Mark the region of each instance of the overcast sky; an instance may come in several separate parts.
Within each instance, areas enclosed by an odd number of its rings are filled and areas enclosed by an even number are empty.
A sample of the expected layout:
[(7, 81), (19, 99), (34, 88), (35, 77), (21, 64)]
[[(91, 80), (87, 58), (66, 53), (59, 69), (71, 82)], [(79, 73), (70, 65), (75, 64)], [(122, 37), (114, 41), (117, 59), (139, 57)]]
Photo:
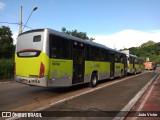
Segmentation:
[[(66, 27), (68, 30), (72, 30), (76, 29), (82, 32), (86, 32), (89, 37), (94, 37), (96, 42), (103, 44), (109, 47), (119, 49), (123, 48), (136, 47), (149, 40), (153, 40), (156, 42), (160, 42), (160, 12), (159, 14), (160, 8), (160, 0), (0, 0), (0, 26), (5, 25), (10, 27), (14, 35), (14, 40), (18, 34), (19, 26), (15, 24), (5, 24), (1, 22), (19, 23), (20, 15), (20, 6), (23, 5), (23, 25), (26, 22), (34, 6), (36, 6), (39, 8), (35, 11), (34, 11), (27, 25), (28, 26), (34, 29), (39, 28), (50, 28), (61, 32), (62, 27)], [(25, 27), (24, 31), (31, 30)]]

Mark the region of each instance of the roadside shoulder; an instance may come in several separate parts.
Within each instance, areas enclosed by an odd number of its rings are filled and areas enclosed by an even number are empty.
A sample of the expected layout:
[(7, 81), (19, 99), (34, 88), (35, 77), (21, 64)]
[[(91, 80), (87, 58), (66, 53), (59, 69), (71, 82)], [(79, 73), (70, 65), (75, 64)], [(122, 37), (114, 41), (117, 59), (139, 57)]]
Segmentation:
[(0, 82), (0, 84), (3, 84), (15, 82), (13, 79), (1, 79)]

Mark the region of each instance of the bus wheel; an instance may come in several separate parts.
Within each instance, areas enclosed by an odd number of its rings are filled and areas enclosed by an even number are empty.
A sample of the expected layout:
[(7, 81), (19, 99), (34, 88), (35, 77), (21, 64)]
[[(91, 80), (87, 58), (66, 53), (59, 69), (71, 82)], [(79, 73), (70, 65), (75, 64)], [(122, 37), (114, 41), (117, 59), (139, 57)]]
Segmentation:
[(89, 84), (90, 87), (96, 87), (97, 85), (98, 79), (96, 74), (94, 72), (91, 77), (91, 80)]

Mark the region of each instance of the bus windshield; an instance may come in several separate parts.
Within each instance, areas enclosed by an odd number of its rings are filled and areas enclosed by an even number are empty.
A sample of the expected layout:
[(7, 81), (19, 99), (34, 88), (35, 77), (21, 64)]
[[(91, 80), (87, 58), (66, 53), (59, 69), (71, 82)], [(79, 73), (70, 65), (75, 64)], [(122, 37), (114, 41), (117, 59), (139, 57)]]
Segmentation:
[(16, 51), (16, 52), (19, 58), (20, 57), (34, 57), (39, 56), (39, 55), (43, 48), (43, 39), (44, 37), (43, 32), (30, 32), (32, 33), (24, 34), (20, 35), (17, 40)]

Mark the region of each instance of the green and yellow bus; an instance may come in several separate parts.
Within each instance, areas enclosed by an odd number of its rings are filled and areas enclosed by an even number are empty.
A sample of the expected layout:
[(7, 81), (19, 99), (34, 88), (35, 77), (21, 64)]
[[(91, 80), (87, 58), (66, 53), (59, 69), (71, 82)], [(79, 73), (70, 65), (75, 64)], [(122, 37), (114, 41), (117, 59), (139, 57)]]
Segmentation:
[(128, 74), (132, 74), (141, 73), (143, 70), (144, 69), (143, 64), (143, 60), (138, 57), (134, 55), (129, 54), (128, 56), (127, 54), (127, 69), (128, 67), (127, 72)]
[(47, 29), (37, 29), (24, 32), (19, 35), (17, 39), (16, 49), (15, 56), (15, 77), (14, 79), (18, 82), (30, 85), (40, 86), (47, 87), (55, 86), (62, 87), (71, 86), (84, 83), (89, 83), (92, 88), (96, 86), (99, 80), (107, 79), (117, 77), (123, 77), (126, 73), (127, 62), (126, 61), (127, 58), (125, 53), (112, 49), (100, 44), (87, 40), (83, 40), (61, 32), (46, 28)]

